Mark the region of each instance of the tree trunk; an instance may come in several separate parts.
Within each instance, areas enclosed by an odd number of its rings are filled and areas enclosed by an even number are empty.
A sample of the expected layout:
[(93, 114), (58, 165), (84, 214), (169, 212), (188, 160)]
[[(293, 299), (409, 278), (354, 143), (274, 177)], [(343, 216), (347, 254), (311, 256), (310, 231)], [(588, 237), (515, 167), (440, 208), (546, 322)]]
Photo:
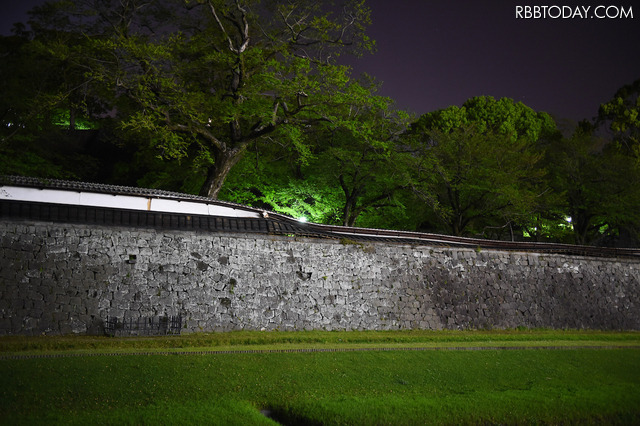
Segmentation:
[(75, 109), (71, 106), (69, 110), (69, 130), (74, 131), (72, 130), (76, 130), (76, 116)]
[(199, 195), (213, 199), (217, 199), (220, 191), (229, 173), (235, 164), (242, 158), (243, 150), (237, 149), (228, 149), (224, 151), (214, 151), (214, 164), (209, 167), (207, 171), (207, 177), (200, 190)]
[(355, 210), (355, 208), (350, 201), (347, 201), (343, 210), (343, 226), (351, 227), (354, 226), (357, 215), (354, 210)]
[(342, 186), (346, 197), (345, 204), (343, 208), (343, 216), (342, 220), (343, 226), (347, 226), (350, 227), (354, 226), (356, 220), (360, 212), (358, 208), (357, 209), (358, 197), (361, 191), (357, 188), (353, 188), (350, 192), (348, 189), (342, 178), (340, 176)]
[(460, 219), (462, 219), (458, 216), (454, 216), (449, 223), (452, 234), (452, 235), (457, 236), (461, 236), (462, 232), (462, 230), (460, 226)]

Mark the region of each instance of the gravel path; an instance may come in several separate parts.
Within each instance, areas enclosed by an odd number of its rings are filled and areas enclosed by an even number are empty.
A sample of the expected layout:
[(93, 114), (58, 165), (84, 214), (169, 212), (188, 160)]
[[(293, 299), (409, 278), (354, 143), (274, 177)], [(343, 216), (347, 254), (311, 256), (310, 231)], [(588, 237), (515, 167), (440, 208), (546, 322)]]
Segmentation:
[(616, 345), (596, 346), (598, 345), (582, 346), (578, 345), (572, 346), (557, 346), (549, 345), (547, 346), (489, 346), (467, 347), (375, 347), (353, 348), (319, 348), (297, 349), (233, 350), (175, 351), (158, 351), (91, 353), (59, 353), (32, 355), (0, 355), (0, 360), (52, 358), (86, 357), (107, 356), (130, 356), (134, 355), (143, 356), (160, 355), (164, 356), (175, 355), (206, 355), (229, 354), (260, 354), (338, 352), (361, 352), (384, 351), (474, 351), (497, 350), (558, 350), (601, 349), (605, 350), (626, 349), (640, 349), (640, 345), (632, 345), (626, 346)]

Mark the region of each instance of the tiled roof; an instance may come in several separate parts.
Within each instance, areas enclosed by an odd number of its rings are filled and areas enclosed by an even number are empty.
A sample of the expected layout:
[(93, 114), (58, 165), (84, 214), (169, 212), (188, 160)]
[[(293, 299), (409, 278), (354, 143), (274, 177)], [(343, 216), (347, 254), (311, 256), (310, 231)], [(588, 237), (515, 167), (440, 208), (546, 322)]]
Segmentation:
[(157, 189), (145, 188), (74, 181), (43, 178), (16, 176), (4, 176), (0, 175), (0, 185), (13, 185), (27, 187), (68, 190), (71, 191), (100, 193), (118, 195), (126, 195), (169, 199), (185, 201), (197, 201), (259, 212), (263, 210), (248, 206), (226, 201), (215, 200), (210, 198), (191, 194), (168, 191)]

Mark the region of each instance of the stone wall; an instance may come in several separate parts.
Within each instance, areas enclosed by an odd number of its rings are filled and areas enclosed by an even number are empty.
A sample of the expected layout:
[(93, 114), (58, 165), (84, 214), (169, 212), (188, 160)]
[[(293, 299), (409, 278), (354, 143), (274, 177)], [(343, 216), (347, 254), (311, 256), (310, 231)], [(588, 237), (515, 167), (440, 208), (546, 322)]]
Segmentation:
[(245, 329), (288, 330), (317, 329), (467, 329), (531, 327), (608, 329), (640, 329), (640, 260), (607, 259), (377, 243), (356, 244), (331, 240), (177, 231), (5, 220), (0, 225), (0, 334), (42, 334), (99, 333), (107, 316), (130, 318), (182, 315), (185, 332)]

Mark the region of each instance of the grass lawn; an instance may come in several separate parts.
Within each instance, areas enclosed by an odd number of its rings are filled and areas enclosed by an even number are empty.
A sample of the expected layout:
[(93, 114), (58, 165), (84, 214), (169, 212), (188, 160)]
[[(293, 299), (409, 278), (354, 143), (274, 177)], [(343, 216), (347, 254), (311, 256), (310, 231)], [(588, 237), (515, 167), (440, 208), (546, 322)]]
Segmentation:
[[(640, 424), (640, 333), (530, 331), (486, 332), (406, 332), (277, 332), (257, 333), (247, 332), (181, 336), (173, 338), (24, 338), (0, 337), (0, 420), (1, 424), (273, 424), (260, 410), (267, 410), (284, 424), (463, 424), (561, 423)], [(429, 350), (419, 351), (387, 350), (287, 353), (219, 353), (176, 355), (171, 351), (307, 349), (426, 348), (467, 347), (489, 348), (478, 350)], [(15, 355), (70, 355), (85, 353), (95, 356), (8, 358)], [(495, 349), (510, 346), (524, 347), (551, 346), (557, 349)], [(138, 351), (159, 352), (152, 355), (132, 354)]]

